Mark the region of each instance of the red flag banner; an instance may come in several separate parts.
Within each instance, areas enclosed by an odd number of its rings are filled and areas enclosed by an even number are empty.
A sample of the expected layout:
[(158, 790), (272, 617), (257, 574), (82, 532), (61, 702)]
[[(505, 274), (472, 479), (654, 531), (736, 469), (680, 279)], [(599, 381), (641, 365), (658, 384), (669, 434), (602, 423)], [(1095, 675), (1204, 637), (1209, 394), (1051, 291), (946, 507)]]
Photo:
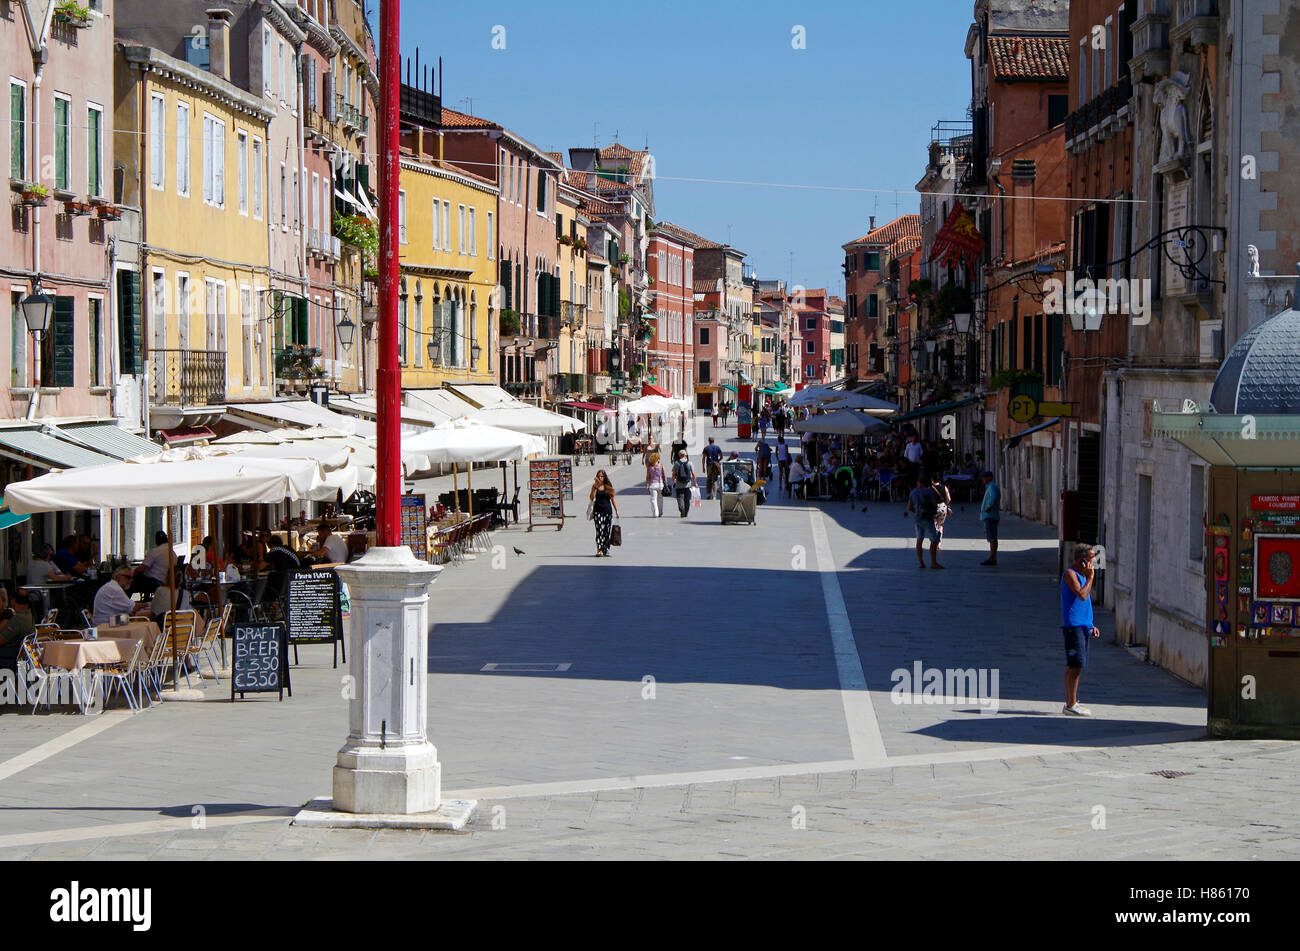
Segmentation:
[(936, 235), (931, 251), (930, 260), (933, 264), (940, 261), (947, 255), (954, 254), (969, 267), (974, 267), (985, 248), (985, 242), (969, 212), (958, 202), (945, 223)]

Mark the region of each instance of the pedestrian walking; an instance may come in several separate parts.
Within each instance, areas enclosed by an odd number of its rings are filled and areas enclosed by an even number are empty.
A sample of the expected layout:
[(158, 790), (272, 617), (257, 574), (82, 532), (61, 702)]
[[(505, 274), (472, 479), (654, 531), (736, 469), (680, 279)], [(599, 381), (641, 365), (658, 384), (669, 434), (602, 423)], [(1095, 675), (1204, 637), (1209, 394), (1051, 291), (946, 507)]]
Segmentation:
[(758, 465), (758, 477), (764, 479), (770, 480), (771, 447), (766, 442), (765, 438), (761, 436), (755, 447)]
[(783, 436), (787, 423), (787, 411), (783, 404), (778, 406), (773, 414), (773, 421), (778, 437)]
[(771, 413), (768, 407), (764, 406), (759, 416), (759, 423), (760, 437), (765, 439), (771, 420)]
[(650, 497), (652, 517), (657, 518), (662, 517), (662, 502), (665, 479), (664, 469), (660, 462), (659, 452), (652, 452), (647, 459), (646, 482)]
[(776, 448), (775, 452), (778, 466), (778, 489), (786, 487), (789, 481), (791, 466), (791, 454), (789, 448), (785, 442), (783, 435), (778, 435)]
[(942, 539), (946, 518), (952, 514), (952, 497), (949, 488), (939, 479), (935, 477), (930, 477), (930, 486), (939, 499), (935, 520), (936, 528)]
[(923, 544), (928, 539), (930, 543), (930, 569), (942, 570), (943, 566), (938, 563), (938, 554), (941, 536), (935, 522), (940, 502), (940, 498), (930, 486), (928, 477), (921, 476), (916, 479), (916, 486), (909, 496), (907, 511), (914, 513), (916, 541), (915, 549), (919, 568), (926, 568), (923, 553)]
[[(681, 517), (686, 519), (692, 502), (691, 490), (697, 487), (697, 479), (690, 462), (686, 451), (682, 449), (673, 468), (675, 493)], [(719, 455), (722, 450), (718, 449)]]
[(714, 498), (716, 488), (721, 477), (721, 462), (723, 453), (721, 447), (717, 446), (713, 437), (709, 437), (707, 445), (702, 453), (702, 466), (705, 470), (706, 476), (707, 495), (710, 500)]
[(985, 534), (990, 550), (989, 558), (980, 564), (984, 566), (997, 566), (998, 543), (998, 534), (1000, 523), (1000, 507), (1001, 495), (1000, 488), (994, 480), (994, 473), (986, 470), (981, 477), (985, 488), (980, 517), (984, 527)]
[(715, 404), (712, 410), (712, 425), (716, 428), (718, 427), (720, 411), (719, 406)]
[(1064, 715), (1091, 717), (1091, 711), (1078, 703), (1078, 684), (1088, 659), (1090, 640), (1100, 637), (1100, 632), (1094, 623), (1094, 613), (1091, 598), (1093, 592), (1095, 573), (1095, 551), (1089, 545), (1077, 545), (1073, 551), (1072, 568), (1065, 570), (1060, 583), (1062, 622), (1067, 663), (1065, 674), (1066, 703), (1062, 711)]
[(618, 515), (614, 489), (604, 469), (597, 471), (589, 496), (591, 503), (592, 518), (595, 525), (595, 537), (598, 557), (608, 557), (613, 524)]

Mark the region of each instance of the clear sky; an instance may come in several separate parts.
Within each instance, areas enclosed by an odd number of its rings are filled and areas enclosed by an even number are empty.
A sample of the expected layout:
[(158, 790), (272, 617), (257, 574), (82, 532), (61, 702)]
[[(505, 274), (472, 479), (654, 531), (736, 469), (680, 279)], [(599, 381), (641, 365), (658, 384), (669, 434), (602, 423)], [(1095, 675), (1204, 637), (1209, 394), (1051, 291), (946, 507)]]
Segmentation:
[[(937, 120), (965, 120), (970, 98), (970, 70), (963, 49), (974, 0), (806, 0), (801, 3), (771, 0), (658, 0), (642, 3), (526, 3), (515, 0), (403, 0), (402, 48), (408, 58), (419, 48), (421, 63), (443, 57), (443, 105), (494, 120), (549, 152), (613, 142), (615, 137), (632, 149), (649, 145), (656, 158), (656, 216), (744, 250), (761, 279), (784, 279), (843, 295), (842, 244), (864, 235), (873, 212), (881, 224), (919, 207), (914, 187), (924, 172), (930, 129)], [(493, 49), (494, 27), (504, 27), (504, 49)], [(689, 182), (684, 178), (772, 184), (744, 185)], [(803, 27), (807, 48), (794, 49), (795, 27)], [(377, 0), (367, 0), (378, 41)], [(820, 186), (824, 189), (771, 187), (775, 184)]]

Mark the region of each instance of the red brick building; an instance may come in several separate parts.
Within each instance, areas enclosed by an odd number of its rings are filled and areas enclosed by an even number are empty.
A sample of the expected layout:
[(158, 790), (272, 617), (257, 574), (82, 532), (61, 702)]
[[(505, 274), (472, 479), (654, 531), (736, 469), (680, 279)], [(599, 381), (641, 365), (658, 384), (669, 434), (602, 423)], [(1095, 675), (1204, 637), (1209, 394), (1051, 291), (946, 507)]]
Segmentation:
[(648, 313), (653, 314), (654, 331), (647, 347), (648, 373), (657, 378), (657, 386), (678, 398), (689, 399), (694, 392), (695, 371), (693, 338), (694, 318), (694, 252), (696, 236), (671, 224), (659, 223), (649, 235), (647, 266), (650, 281)]
[(881, 266), (881, 256), (902, 237), (921, 235), (920, 216), (912, 214), (902, 216), (877, 229), (874, 215), (870, 220), (870, 230), (865, 236), (842, 246), (845, 252), (844, 269), (846, 286), (845, 339), (845, 373), (852, 380), (870, 380), (882, 378), (886, 371), (885, 353), (881, 349), (878, 334), (880, 319), (878, 288), (885, 278)]

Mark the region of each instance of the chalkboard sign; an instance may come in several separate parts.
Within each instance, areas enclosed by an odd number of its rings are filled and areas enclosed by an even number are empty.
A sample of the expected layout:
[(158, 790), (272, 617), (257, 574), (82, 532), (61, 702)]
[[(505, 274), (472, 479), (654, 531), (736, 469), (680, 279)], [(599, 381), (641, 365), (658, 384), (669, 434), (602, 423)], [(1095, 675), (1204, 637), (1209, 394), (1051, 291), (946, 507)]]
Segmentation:
[(286, 689), (292, 695), (289, 677), (287, 628), (282, 624), (259, 625), (253, 624), (233, 625), (231, 669), (231, 702), (237, 693), (242, 698), (247, 693), (278, 692), (282, 701)]
[(401, 545), (409, 547), (416, 558), (427, 562), (429, 554), (428, 550), (427, 519), (428, 513), (426, 496), (422, 494), (414, 494), (401, 496), (400, 515)]
[(342, 636), (340, 581), (334, 570), (327, 568), (315, 568), (289, 572), (286, 603), (289, 638), (293, 644), (334, 642)]

